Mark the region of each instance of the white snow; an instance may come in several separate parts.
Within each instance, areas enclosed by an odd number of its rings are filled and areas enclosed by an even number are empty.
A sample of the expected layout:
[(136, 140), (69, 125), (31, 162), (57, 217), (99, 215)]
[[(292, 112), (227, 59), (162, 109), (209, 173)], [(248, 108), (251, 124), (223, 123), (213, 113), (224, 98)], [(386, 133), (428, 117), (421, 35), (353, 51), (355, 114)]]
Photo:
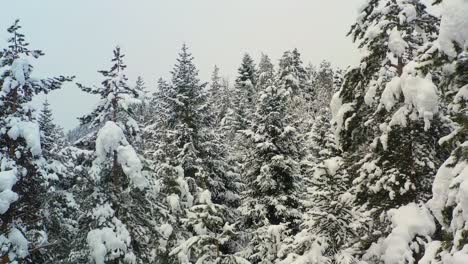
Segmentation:
[(400, 32), (395, 28), (390, 32), (389, 39), (388, 48), (396, 57), (400, 57), (404, 54), (406, 49), (408, 45), (404, 39), (402, 37)]
[(113, 228), (107, 227), (92, 230), (88, 233), (87, 237), (87, 241), (90, 251), (90, 255), (93, 259), (96, 264), (105, 264), (106, 260), (112, 260), (122, 256), (125, 256), (126, 263), (135, 263), (133, 253), (127, 251), (131, 241), (130, 235), (124, 224), (119, 220), (114, 217), (112, 223), (113, 221), (114, 226)]
[(109, 203), (106, 203), (102, 205), (99, 205), (94, 209), (92, 214), (93, 218), (94, 219), (98, 220), (98, 224), (100, 225), (104, 223), (107, 219), (109, 219), (113, 217), (115, 212), (111, 207)]
[[(432, 189), (433, 195), (432, 199), (428, 203), (429, 207), (437, 219), (439, 223), (444, 224), (442, 212), (446, 205), (451, 205), (453, 202), (453, 196), (456, 194), (451, 194), (452, 192), (450, 186), (453, 185), (453, 182), (456, 177), (462, 174), (462, 171), (467, 170), (468, 166), (468, 163), (464, 162), (460, 162), (453, 166), (455, 162), (455, 158), (450, 156), (439, 169), (436, 175), (434, 180)], [(451, 197), (449, 202), (449, 193)]]
[(375, 256), (381, 256), (383, 263), (388, 264), (404, 264), (402, 263), (414, 264), (412, 240), (417, 236), (420, 236), (429, 238), (435, 231), (436, 227), (433, 219), (428, 209), (423, 206), (420, 206), (414, 203), (410, 203), (397, 209), (390, 209), (387, 214), (392, 224), (392, 231), (386, 238), (374, 243), (364, 256), (364, 260), (368, 260)]
[(203, 191), (199, 193), (198, 200), (199, 203), (202, 204), (212, 205), (211, 194), (212, 193), (208, 190), (203, 190)]
[(146, 179), (142, 174), (143, 167), (139, 158), (133, 147), (130, 145), (125, 146), (119, 146), (117, 149), (118, 157), (118, 161), (121, 165), (124, 172), (131, 180), (135, 187), (140, 188), (138, 189), (143, 189), (149, 185)]
[(113, 154), (113, 151), (116, 151), (119, 146), (123, 145), (127, 145), (128, 143), (122, 130), (117, 124), (109, 120), (99, 131), (97, 136), (96, 143), (96, 157), (100, 162), (104, 162), (107, 158), (109, 154)]
[(441, 243), (440, 241), (433, 241), (429, 243), (426, 246), (423, 258), (422, 257), (418, 264), (437, 264), (435, 261), (438, 250), (440, 249)]
[(401, 94), (401, 85), (400, 87), (401, 82), (400, 77), (395, 77), (387, 83), (385, 88), (382, 93), (380, 101), (380, 103), (384, 105), (386, 110), (389, 112), (398, 100)]
[(168, 206), (169, 204), (169, 210), (170, 208), (171, 212), (177, 212), (181, 210), (179, 199), (179, 196), (176, 194), (171, 194), (166, 198), (167, 200)]
[(454, 58), (457, 54), (454, 47), (453, 42), (457, 43), (461, 48), (468, 48), (468, 0), (444, 0), (443, 2), (442, 17), (439, 36), (438, 41), (440, 48), (444, 53)]
[(438, 113), (439, 105), (439, 98), (436, 86), (432, 83), (430, 74), (424, 77), (426, 78), (422, 78), (416, 69), (418, 65), (411, 61), (404, 69), (401, 79), (401, 89), (405, 98), (405, 103), (414, 106), (418, 113), (420, 118), (423, 118), (425, 123), (425, 130), (429, 129), (431, 120), (434, 114)]
[(14, 184), (16, 183), (17, 179), (16, 174), (14, 170), (9, 170), (5, 171), (1, 171), (0, 174), (0, 214), (3, 214), (9, 209), (10, 205), (18, 199), (18, 195), (16, 193), (11, 190)]
[(8, 235), (8, 239), (12, 245), (13, 249), (11, 253), (9, 254), (13, 253), (14, 255), (15, 256), (10, 256), (11, 259), (20, 258), (20, 259), (24, 258), (29, 255), (28, 246), (28, 242), (26, 238), (24, 236), (21, 231), (16, 228), (12, 228), (9, 232)]
[(41, 154), (40, 134), (39, 125), (34, 122), (23, 121), (14, 118), (9, 121), (10, 128), (7, 133), (11, 139), (16, 140), (20, 137), (24, 139), (31, 153), (35, 156), (37, 156)]
[(30, 65), (28, 61), (26, 59), (22, 58), (18, 58), (13, 61), (13, 62), (11, 66), (11, 71), (13, 75), (13, 76), (20, 86), (22, 86), (25, 84), (28, 72), (30, 71)]
[(143, 189), (148, 186), (148, 181), (143, 175), (141, 171), (143, 167), (139, 158), (133, 147), (127, 141), (123, 131), (117, 124), (111, 121), (109, 121), (99, 130), (96, 141), (96, 158), (95, 162), (98, 165), (104, 163), (112, 153), (117, 153), (117, 162), (121, 165), (125, 175), (129, 177), (134, 186), (140, 189)]

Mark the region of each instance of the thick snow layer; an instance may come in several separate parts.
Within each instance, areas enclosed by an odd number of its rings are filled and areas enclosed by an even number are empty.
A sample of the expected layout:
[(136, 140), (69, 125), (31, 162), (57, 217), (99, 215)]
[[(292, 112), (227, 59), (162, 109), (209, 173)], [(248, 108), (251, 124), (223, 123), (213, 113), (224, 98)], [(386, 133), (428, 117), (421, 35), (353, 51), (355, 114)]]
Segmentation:
[(25, 140), (28, 147), (33, 155), (37, 156), (41, 154), (40, 133), (39, 126), (37, 123), (33, 122), (22, 121), (17, 119), (10, 119), (10, 128), (7, 134), (11, 139), (16, 140), (20, 137)]
[(395, 56), (400, 57), (404, 54), (406, 49), (409, 45), (403, 39), (400, 32), (395, 28), (390, 32), (388, 45), (389, 49)]
[(142, 174), (143, 165), (142, 165), (140, 160), (137, 154), (134, 149), (130, 144), (126, 146), (119, 146), (117, 150), (118, 156), (118, 161), (121, 165), (124, 172), (131, 180), (135, 187), (140, 188), (138, 189), (143, 189), (149, 185), (146, 179)]
[(28, 242), (26, 238), (24, 236), (21, 231), (16, 228), (12, 228), (9, 232), (8, 235), (8, 239), (11, 244), (13, 249), (10, 253), (10, 259), (20, 259), (24, 258), (29, 255), (28, 246)]
[(436, 86), (432, 83), (430, 75), (426, 76), (423, 78), (417, 70), (417, 63), (411, 62), (405, 67), (401, 77), (395, 77), (389, 82), (387, 84), (381, 96), (380, 104), (383, 105), (387, 110), (391, 110), (403, 93), (405, 105), (401, 108), (397, 110), (392, 118), (390, 126), (393, 124), (406, 125), (406, 115), (401, 115), (404, 113), (410, 114), (410, 109), (414, 109), (420, 118), (424, 119), (426, 131), (430, 126), (430, 122), (435, 114), (437, 114), (439, 110), (439, 98)]
[(95, 229), (90, 231), (87, 236), (87, 241), (90, 251), (90, 255), (96, 264), (105, 264), (106, 260), (112, 260), (118, 258), (122, 256), (126, 259), (126, 263), (135, 263), (133, 253), (127, 251), (131, 241), (130, 235), (124, 224), (121, 223), (118, 219), (114, 218), (113, 220), (114, 228), (106, 227), (99, 229)]
[(116, 123), (109, 121), (99, 130), (96, 141), (96, 160), (97, 164), (103, 164), (115, 151), (117, 154), (117, 161), (122, 167), (125, 174), (131, 181), (135, 187), (142, 189), (148, 186), (148, 181), (143, 175), (141, 171), (143, 167), (139, 158), (133, 147), (127, 141), (123, 131)]
[(96, 143), (96, 157), (100, 162), (104, 162), (107, 158), (109, 154), (113, 154), (113, 151), (116, 151), (119, 146), (124, 145), (128, 145), (126, 138), (121, 128), (114, 122), (108, 121), (99, 131), (97, 136)]
[(401, 94), (401, 81), (399, 77), (395, 77), (387, 83), (385, 88), (381, 96), (380, 103), (384, 105), (386, 110), (388, 111), (392, 109), (395, 104), (398, 100)]
[(18, 199), (18, 195), (14, 192), (12, 190), (13, 185), (16, 183), (17, 179), (16, 174), (14, 170), (10, 170), (6, 171), (1, 171), (0, 174), (0, 214), (3, 214), (9, 209), (10, 205)]
[(437, 93), (437, 87), (432, 83), (430, 74), (426, 78), (422, 78), (417, 72), (416, 67), (417, 67), (416, 63), (409, 63), (405, 68), (402, 77), (402, 82), (401, 87), (403, 94), (405, 98), (405, 103), (411, 104), (415, 107), (418, 112), (420, 117), (424, 118), (425, 124), (425, 129), (428, 129), (430, 125), (430, 121), (434, 114), (438, 112), (439, 97)]
[(434, 261), (436, 258), (437, 252), (439, 251), (441, 244), (441, 242), (439, 241), (433, 241), (427, 244), (425, 249), (423, 258), (417, 263), (420, 264), (438, 264)]
[(18, 83), (21, 86), (25, 84), (27, 76), (28, 71), (29, 72), (30, 66), (29, 62), (26, 59), (20, 58), (14, 60), (11, 66), (11, 70), (13, 75), (15, 79)]
[(93, 215), (92, 213), (93, 219), (97, 220), (99, 225), (103, 224), (107, 219), (111, 219), (114, 215), (115, 212), (111, 207), (109, 203), (106, 203), (102, 205), (98, 205), (93, 211)]
[(397, 209), (389, 209), (388, 216), (392, 224), (392, 232), (385, 238), (376, 243), (375, 242), (364, 256), (364, 259), (370, 259), (374, 256), (380, 257), (385, 264), (401, 264), (405, 263), (414, 264), (412, 241), (416, 236), (429, 237), (436, 231), (434, 220), (427, 208), (418, 205), (414, 203), (410, 203)]
[[(462, 172), (468, 169), (468, 163), (464, 162), (460, 162), (453, 166), (455, 162), (455, 157), (449, 157), (439, 169), (435, 177), (432, 189), (433, 195), (432, 199), (428, 203), (429, 207), (438, 221), (440, 223), (444, 224), (445, 222), (443, 219), (443, 211), (445, 206), (453, 204), (447, 204), (447, 202), (453, 203), (453, 197), (450, 198), (451, 201), (449, 201), (449, 194), (451, 194), (451, 185), (453, 185), (453, 182), (456, 177), (462, 174)], [(468, 207), (466, 212), (468, 213)]]
[(443, 2), (442, 17), (438, 42), (441, 50), (446, 54), (452, 57), (456, 57), (457, 53), (453, 44), (454, 41), (457, 45), (463, 48), (468, 49), (468, 0), (444, 0)]

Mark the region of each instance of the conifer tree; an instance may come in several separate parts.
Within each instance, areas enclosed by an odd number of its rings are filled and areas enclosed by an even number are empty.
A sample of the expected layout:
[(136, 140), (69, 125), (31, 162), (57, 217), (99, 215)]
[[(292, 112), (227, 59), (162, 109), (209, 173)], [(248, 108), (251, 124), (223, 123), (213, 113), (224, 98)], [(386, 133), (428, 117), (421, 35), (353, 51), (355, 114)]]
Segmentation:
[[(467, 214), (468, 209), (465, 203), (468, 183), (467, 179), (468, 171), (468, 44), (468, 35), (460, 36), (457, 28), (461, 28), (468, 24), (468, 18), (465, 14), (468, 10), (468, 3), (455, 1), (443, 1), (441, 7), (442, 11), (441, 28), (439, 36), (436, 42), (429, 46), (421, 56), (421, 68), (428, 72), (442, 72), (439, 79), (435, 82), (438, 86), (441, 93), (442, 102), (445, 107), (443, 111), (447, 126), (451, 131), (439, 140), (439, 144), (451, 151), (450, 155), (440, 167), (435, 177), (432, 189), (432, 197), (428, 204), (438, 224), (438, 229), (433, 236), (429, 246), (432, 250), (427, 250), (424, 258), (428, 261), (447, 263), (466, 262), (468, 258), (466, 251), (466, 244), (468, 240), (468, 233), (466, 228), (468, 220)], [(451, 71), (446, 70), (448, 66), (453, 67)]]
[(80, 231), (75, 239), (69, 262), (81, 262), (91, 260), (97, 263), (111, 262), (120, 263), (147, 263), (154, 260), (152, 253), (154, 246), (152, 239), (156, 232), (153, 222), (157, 216), (152, 204), (152, 192), (144, 190), (155, 187), (148, 180), (140, 159), (131, 143), (136, 136), (138, 125), (133, 116), (134, 110), (130, 107), (138, 103), (139, 95), (138, 91), (127, 84), (127, 78), (124, 71), (126, 67), (123, 61), (124, 56), (118, 46), (113, 52), (112, 67), (108, 70), (98, 71), (103, 75), (104, 79), (99, 87), (90, 88), (77, 84), (83, 91), (99, 95), (102, 99), (93, 111), (80, 119), (82, 124), (92, 128), (90, 134), (86, 135), (77, 142), (78, 146), (88, 148), (88, 152), (84, 155), (86, 171), (82, 172), (84, 178), (76, 190), (83, 213), (79, 220)]
[(249, 246), (244, 253), (252, 263), (273, 263), (281, 257), (279, 253), (282, 240), (289, 235), (293, 235), (297, 231), (300, 215), (298, 195), (301, 177), (300, 172), (299, 161), (303, 158), (300, 149), (300, 143), (297, 130), (292, 127), (290, 117), (287, 113), (288, 105), (291, 99), (290, 90), (282, 86), (271, 85), (260, 93), (252, 130), (245, 133), (250, 143), (247, 152), (247, 161), (245, 165), (243, 177), (246, 183), (246, 189), (243, 200), (242, 211), (244, 227), (251, 235)]
[(249, 54), (244, 54), (241, 65), (238, 70), (238, 75), (235, 81), (234, 89), (234, 101), (233, 110), (229, 118), (229, 122), (234, 134), (238, 131), (247, 129), (250, 125), (254, 111), (255, 111), (254, 106), (257, 97), (256, 84), (257, 83), (256, 76), (256, 68), (253, 60)]
[[(209, 260), (215, 262), (228, 257), (232, 252), (228, 239), (222, 239), (224, 223), (233, 222), (232, 208), (238, 206), (239, 200), (238, 190), (239, 186), (239, 180), (237, 174), (232, 172), (226, 160), (225, 148), (213, 127), (214, 116), (208, 111), (209, 107), (208, 98), (204, 88), (206, 84), (201, 82), (198, 77), (198, 71), (193, 62), (193, 58), (184, 44), (172, 72), (172, 80), (170, 84), (165, 85), (165, 102), (167, 114), (162, 122), (164, 126), (162, 140), (158, 154), (159, 163), (156, 169), (157, 174), (162, 182), (161, 191), (166, 198), (169, 212), (164, 223), (160, 227), (165, 238), (160, 242), (160, 253), (163, 263), (168, 263)], [(213, 255), (213, 248), (219, 253)]]
[(306, 93), (308, 81), (307, 78), (307, 73), (302, 63), (299, 52), (295, 49), (292, 51), (286, 51), (280, 60), (277, 75), (277, 85), (286, 90), (291, 94), (291, 100), (294, 102), (288, 106), (287, 113), (291, 116), (291, 120), (295, 122), (294, 124), (301, 133), (301, 134), (309, 129), (309, 123), (306, 121), (311, 118), (309, 114), (309, 102), (306, 100), (310, 97)]
[(38, 121), (41, 132), (41, 144), (42, 148), (43, 156), (48, 157), (53, 157), (53, 154), (58, 152), (64, 146), (65, 142), (63, 143), (64, 137), (63, 129), (56, 125), (53, 120), (52, 111), (50, 108), (50, 104), (47, 99), (46, 99), (41, 110)]
[(272, 84), (272, 80), (274, 82), (275, 74), (274, 66), (270, 59), (268, 55), (264, 54), (262, 54), (258, 67), (257, 75), (256, 80), (257, 78), (257, 91), (261, 91), (265, 89)]
[[(335, 132), (340, 149), (346, 152), (346, 156), (354, 166), (348, 171), (352, 174), (359, 201), (372, 207), (379, 208), (376, 212), (406, 204), (413, 201), (424, 201), (428, 199), (435, 169), (447, 154), (436, 144), (437, 139), (443, 132), (438, 114), (438, 98), (436, 89), (430, 82), (430, 76), (426, 76), (416, 69), (411, 61), (417, 54), (417, 50), (423, 46), (424, 42), (434, 40), (439, 23), (437, 18), (429, 14), (421, 1), (388, 1), (370, 1), (362, 10), (361, 14), (349, 33), (361, 48), (368, 50), (366, 56), (362, 58), (360, 67), (348, 71), (341, 89), (332, 99), (332, 111), (334, 112)], [(424, 101), (415, 95), (423, 93)]]
[(305, 90), (307, 82), (307, 73), (303, 66), (300, 54), (297, 49), (293, 49), (295, 50), (285, 52), (280, 60), (279, 64), (278, 75), (278, 83), (290, 92), (294, 96), (302, 96), (305, 94)]
[(0, 169), (0, 259), (3, 263), (37, 263), (44, 260), (44, 253), (49, 245), (44, 221), (42, 220), (45, 212), (45, 199), (47, 195), (47, 179), (48, 175), (45, 169), (47, 162), (42, 156), (41, 141), (39, 124), (34, 117), (35, 111), (29, 104), (34, 97), (40, 93), (46, 93), (60, 88), (65, 81), (69, 81), (72, 79), (64, 76), (44, 79), (31, 78), (33, 67), (29, 60), (38, 58), (44, 55), (43, 51), (30, 49), (25, 37), (20, 31), (19, 19), (14, 24), (8, 28), (9, 37), (7, 47), (0, 51), (0, 84), (2, 84), (0, 91), (0, 157), (1, 164)]
[[(372, 227), (361, 243), (361, 249), (368, 249), (371, 255), (378, 251), (375, 247), (381, 247), (383, 241), (382, 237), (393, 236), (393, 229), (388, 225), (395, 220), (391, 217), (401, 211), (414, 209), (424, 216), (426, 209), (416, 209), (415, 203), (424, 202), (429, 199), (432, 181), (438, 167), (448, 154), (437, 144), (438, 138), (445, 133), (439, 109), (439, 99), (436, 86), (432, 82), (432, 76), (424, 73), (417, 65), (414, 60), (425, 43), (435, 40), (438, 29), (439, 19), (427, 12), (426, 7), (421, 1), (387, 1), (370, 1), (364, 6), (360, 15), (349, 33), (362, 49), (368, 50), (366, 54), (361, 60), (360, 67), (349, 70), (346, 74), (340, 91), (333, 96), (331, 106), (334, 117), (335, 134), (339, 149), (344, 151), (343, 156), (349, 165), (347, 169), (353, 180), (353, 188), (352, 193), (356, 194), (358, 204), (365, 205), (372, 214)], [(408, 243), (416, 242), (411, 248), (423, 248), (425, 240), (410, 236)], [(384, 252), (380, 252), (376, 258), (364, 254), (371, 263), (383, 261)], [(414, 259), (418, 259), (418, 249), (414, 249)]]

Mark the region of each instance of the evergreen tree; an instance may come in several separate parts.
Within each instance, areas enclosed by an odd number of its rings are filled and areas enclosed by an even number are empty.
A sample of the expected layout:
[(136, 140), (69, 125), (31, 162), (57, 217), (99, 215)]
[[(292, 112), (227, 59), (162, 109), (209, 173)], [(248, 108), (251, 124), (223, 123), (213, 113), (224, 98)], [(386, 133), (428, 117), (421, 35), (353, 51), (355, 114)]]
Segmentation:
[(306, 178), (306, 183), (307, 187), (306, 197), (303, 201), (305, 209), (304, 219), (300, 227), (300, 232), (294, 237), (288, 246), (284, 251), (289, 252), (288, 257), (281, 263), (327, 263), (346, 264), (357, 263), (356, 255), (356, 250), (353, 245), (360, 240), (360, 236), (366, 229), (366, 224), (369, 220), (365, 212), (361, 211), (354, 203), (354, 197), (349, 191), (352, 184), (348, 174), (344, 169), (343, 159), (338, 156), (327, 158), (323, 158), (313, 169), (310, 177)]
[(227, 110), (229, 106), (225, 104), (226, 100), (225, 101), (226, 97), (230, 98), (228, 92), (224, 85), (219, 73), (219, 68), (215, 65), (211, 78), (211, 82), (209, 86), (208, 94), (207, 94), (210, 107), (210, 110), (213, 114), (213, 126), (219, 128), (226, 114)]
[(292, 235), (297, 231), (300, 214), (298, 197), (300, 182), (300, 174), (299, 161), (303, 158), (300, 152), (300, 143), (296, 129), (290, 125), (291, 121), (287, 111), (291, 96), (289, 90), (282, 86), (271, 85), (260, 93), (259, 99), (252, 130), (245, 132), (251, 146), (247, 151), (247, 161), (245, 165), (243, 177), (247, 185), (243, 200), (242, 211), (244, 226), (252, 236), (249, 240), (249, 248), (244, 252), (252, 263), (273, 263), (280, 258), (279, 249), (285, 236)]
[(272, 85), (272, 81), (274, 81), (275, 75), (274, 65), (272, 63), (270, 59), (267, 54), (262, 54), (258, 67), (257, 75), (256, 80), (257, 78), (257, 90), (260, 91), (265, 89), (269, 86)]
[(305, 95), (305, 90), (307, 83), (307, 73), (303, 66), (300, 54), (296, 48), (292, 51), (285, 51), (279, 63), (278, 76), (278, 82), (280, 86), (281, 86), (289, 92), (294, 96), (300, 97)]
[[(468, 10), (468, 4), (455, 1), (443, 1), (442, 10), (441, 30), (437, 41), (431, 45), (421, 57), (421, 68), (429, 72), (442, 72), (441, 77), (434, 82), (438, 85), (441, 95), (446, 125), (450, 128), (450, 132), (439, 140), (439, 144), (450, 150), (451, 154), (439, 168), (434, 180), (432, 191), (433, 195), (428, 205), (436, 219), (438, 224), (438, 229), (433, 236), (433, 241), (429, 245), (432, 251), (426, 250), (425, 260), (435, 263), (464, 263), (468, 258), (466, 251), (466, 246), (468, 239), (467, 225), (468, 221), (467, 213), (468, 209), (465, 203), (468, 183), (467, 179), (468, 171), (468, 47), (468, 35), (461, 37), (457, 34), (457, 29), (468, 23), (468, 18), (465, 14)], [(454, 67), (448, 72), (447, 67)]]
[(2, 87), (0, 91), (0, 126), (1, 130), (0, 137), (0, 224), (0, 258), (3, 263), (37, 263), (44, 260), (44, 251), (47, 250), (48, 242), (45, 224), (43, 220), (47, 187), (47, 179), (48, 175), (45, 169), (47, 162), (42, 156), (40, 130), (38, 122), (34, 118), (35, 112), (29, 105), (34, 96), (60, 88), (65, 81), (70, 81), (71, 78), (62, 77), (42, 79), (31, 78), (33, 67), (29, 59), (36, 59), (44, 55), (43, 51), (30, 49), (25, 37), (20, 31), (21, 27), (17, 19), (14, 24), (8, 28), (8, 46), (0, 52), (0, 83)]
[(312, 118), (309, 114), (309, 102), (307, 100), (309, 96), (306, 93), (308, 81), (307, 78), (307, 73), (302, 64), (300, 57), (300, 53), (295, 49), (292, 51), (286, 51), (280, 60), (277, 75), (277, 85), (286, 90), (290, 93), (293, 103), (288, 106), (287, 113), (291, 116), (291, 120), (294, 121), (294, 124), (302, 134), (305, 131), (309, 130), (309, 124), (307, 121)]
[[(349, 167), (347, 169), (353, 180), (353, 188), (352, 193), (356, 193), (358, 204), (366, 205), (373, 218), (372, 227), (361, 242), (361, 247), (375, 253), (383, 240), (382, 237), (393, 236), (393, 229), (388, 227), (394, 220), (392, 216), (401, 211), (416, 209), (414, 203), (428, 201), (434, 174), (448, 154), (436, 142), (445, 131), (439, 111), (439, 104), (437, 89), (431, 81), (431, 77), (418, 68), (414, 60), (425, 43), (435, 39), (439, 23), (438, 19), (427, 12), (426, 7), (421, 1), (387, 1), (370, 1), (363, 8), (361, 14), (349, 33), (367, 53), (361, 60), (360, 67), (347, 71), (343, 84), (339, 92), (333, 96), (331, 105), (334, 116), (335, 134), (338, 144)], [(379, 263), (383, 254), (374, 258), (366, 258), (371, 263)], [(419, 247), (423, 241), (414, 237), (409, 237), (416, 240)], [(425, 209), (417, 209), (424, 216)], [(415, 259), (419, 258), (415, 248)]]
[[(436, 143), (437, 139), (443, 132), (438, 114), (437, 95), (436, 90), (426, 76), (416, 69), (411, 61), (417, 55), (417, 51), (426, 41), (435, 39), (439, 19), (429, 14), (421, 1), (387, 1), (370, 1), (363, 9), (361, 14), (349, 33), (361, 48), (368, 51), (367, 55), (361, 59), (361, 67), (348, 71), (342, 87), (332, 100), (332, 111), (334, 112), (335, 132), (340, 149), (346, 152), (345, 156), (353, 166), (349, 171), (353, 177), (358, 199), (362, 204), (367, 203), (372, 208), (378, 208), (377, 212), (409, 203), (413, 201), (424, 201), (428, 199), (435, 169), (446, 155)], [(425, 97), (424, 103), (416, 96), (419, 92)]]
[(329, 119), (330, 117), (329, 105), (333, 95), (335, 91), (334, 78), (334, 72), (329, 61), (322, 61), (319, 66), (317, 72), (316, 78), (314, 84), (314, 91), (315, 97), (312, 104), (312, 112), (317, 113), (326, 109)]
[(53, 120), (52, 111), (50, 108), (50, 104), (47, 99), (43, 102), (43, 107), (40, 113), (38, 121), (41, 132), (41, 143), (43, 156), (48, 157), (53, 157), (55, 152), (56, 153), (61, 150), (61, 148), (65, 146), (63, 129), (55, 124)]
[[(160, 242), (160, 254), (163, 263), (184, 263), (206, 259), (215, 262), (217, 257), (224, 258), (232, 253), (232, 247), (226, 242), (232, 242), (226, 239), (220, 240), (224, 223), (233, 222), (232, 207), (238, 206), (239, 198), (238, 194), (239, 182), (237, 174), (232, 172), (226, 160), (225, 148), (213, 127), (214, 116), (208, 111), (209, 107), (208, 98), (204, 88), (206, 84), (200, 82), (192, 56), (184, 44), (172, 74), (172, 82), (165, 87), (166, 112), (162, 140), (158, 154), (159, 163), (156, 169), (157, 174), (162, 182), (161, 191), (166, 198), (169, 213), (166, 218), (166, 222), (161, 224), (165, 239)], [(214, 247), (220, 253), (215, 255), (211, 252)], [(207, 228), (211, 231), (207, 233), (201, 232)], [(211, 201), (217, 210), (212, 210)], [(211, 196), (211, 199), (204, 199), (205, 196)]]
[(88, 153), (84, 155), (86, 170), (83, 174), (85, 178), (80, 185), (76, 186), (75, 192), (79, 198), (79, 204), (83, 211), (83, 215), (79, 218), (80, 230), (75, 239), (69, 262), (85, 262), (90, 259), (97, 263), (111, 262), (116, 263), (147, 263), (155, 260), (152, 251), (154, 247), (152, 239), (156, 233), (154, 219), (158, 217), (152, 202), (152, 192), (144, 190), (154, 187), (148, 179), (140, 158), (131, 144), (138, 131), (138, 125), (133, 116), (134, 110), (130, 107), (138, 102), (139, 94), (137, 90), (127, 85), (127, 79), (124, 73), (126, 66), (123, 62), (124, 57), (118, 46), (114, 51), (113, 64), (110, 70), (98, 71), (103, 75), (104, 79), (102, 86), (91, 88), (78, 84), (81, 90), (101, 96), (101, 101), (91, 113), (81, 118), (82, 125), (95, 128), (90, 133), (77, 142), (79, 146), (88, 148)]
[(253, 60), (249, 54), (244, 54), (241, 65), (238, 70), (238, 76), (235, 81), (234, 92), (234, 101), (233, 110), (229, 119), (229, 124), (234, 134), (238, 131), (247, 129), (250, 125), (254, 111), (255, 111), (254, 107), (257, 96), (256, 85), (256, 68)]

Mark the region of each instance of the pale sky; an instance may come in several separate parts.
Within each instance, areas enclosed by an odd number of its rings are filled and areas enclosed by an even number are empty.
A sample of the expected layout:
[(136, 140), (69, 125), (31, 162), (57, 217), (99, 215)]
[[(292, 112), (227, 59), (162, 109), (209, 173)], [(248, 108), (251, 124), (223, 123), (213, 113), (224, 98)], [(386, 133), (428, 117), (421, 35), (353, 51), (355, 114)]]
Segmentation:
[[(194, 56), (202, 81), (208, 81), (215, 63), (221, 68), (221, 74), (234, 80), (243, 54), (249, 52), (257, 61), (262, 52), (268, 54), (276, 63), (285, 50), (299, 48), (304, 62), (316, 64), (325, 59), (331, 61), (333, 65), (344, 67), (358, 63), (358, 52), (351, 40), (345, 36), (357, 14), (357, 10), (362, 0), (134, 0), (14, 0), (3, 4), (4, 11), (0, 17), (0, 47), (4, 48), (7, 35), (6, 29), (17, 18), (21, 19), (23, 30), (32, 48), (43, 50), (47, 54), (35, 62), (35, 77), (44, 77), (60, 75), (76, 75), (76, 81), (88, 85), (99, 85), (102, 79), (97, 70), (109, 69), (113, 48), (118, 44), (126, 55), (127, 73), (132, 85), (139, 74), (144, 78), (150, 90), (154, 90), (156, 80), (160, 77), (168, 77), (183, 42), (187, 43)], [(56, 122), (68, 130), (78, 125), (77, 117), (91, 111), (97, 99), (82, 92), (73, 84), (68, 84), (62, 89), (48, 95)]]

